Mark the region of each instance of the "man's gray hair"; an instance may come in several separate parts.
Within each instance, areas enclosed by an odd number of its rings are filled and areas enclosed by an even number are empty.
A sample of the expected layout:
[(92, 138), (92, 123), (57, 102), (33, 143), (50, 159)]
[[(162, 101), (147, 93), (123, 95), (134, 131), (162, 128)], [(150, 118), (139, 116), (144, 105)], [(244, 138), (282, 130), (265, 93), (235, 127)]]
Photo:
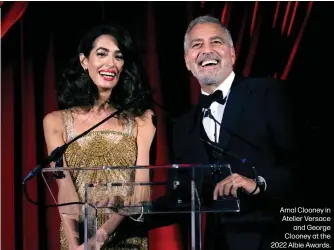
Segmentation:
[(211, 16), (200, 16), (190, 22), (186, 31), (186, 33), (184, 39), (184, 51), (187, 52), (188, 50), (188, 36), (190, 32), (197, 24), (214, 23), (219, 25), (224, 31), (226, 35), (226, 39), (228, 43), (232, 48), (233, 46), (233, 41), (230, 32), (227, 28), (227, 27), (222, 24), (220, 20)]

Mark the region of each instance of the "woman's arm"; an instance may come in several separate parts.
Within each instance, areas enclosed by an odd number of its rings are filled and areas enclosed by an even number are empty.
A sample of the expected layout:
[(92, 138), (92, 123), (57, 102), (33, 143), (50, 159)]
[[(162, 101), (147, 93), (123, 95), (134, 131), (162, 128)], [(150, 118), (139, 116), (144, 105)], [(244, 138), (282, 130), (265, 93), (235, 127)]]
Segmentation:
[[(139, 166), (146, 166), (150, 165), (150, 149), (156, 132), (156, 128), (153, 123), (152, 119), (154, 115), (153, 111), (147, 110), (142, 118), (137, 119), (138, 131), (137, 137), (138, 155), (136, 165)], [(135, 190), (135, 201), (144, 201), (150, 198), (150, 186), (137, 186), (137, 190)], [(149, 169), (141, 169), (136, 171), (135, 182), (149, 182), (150, 178)]]
[[(61, 146), (65, 143), (63, 136), (64, 132), (64, 128), (63, 117), (61, 111), (56, 111), (46, 115), (43, 120), (44, 135), (48, 153), (49, 155), (56, 147)], [(76, 249), (79, 244), (78, 223), (80, 208), (79, 210), (79, 205), (71, 205), (67, 206), (60, 206), (59, 211), (63, 225), (64, 231), (70, 250)], [(58, 203), (78, 202), (78, 197), (74, 185), (69, 172), (67, 171), (63, 171), (66, 177), (62, 179), (57, 179), (58, 189)], [(50, 163), (51, 167), (55, 167), (55, 163)], [(64, 167), (66, 167), (66, 164), (64, 160)]]

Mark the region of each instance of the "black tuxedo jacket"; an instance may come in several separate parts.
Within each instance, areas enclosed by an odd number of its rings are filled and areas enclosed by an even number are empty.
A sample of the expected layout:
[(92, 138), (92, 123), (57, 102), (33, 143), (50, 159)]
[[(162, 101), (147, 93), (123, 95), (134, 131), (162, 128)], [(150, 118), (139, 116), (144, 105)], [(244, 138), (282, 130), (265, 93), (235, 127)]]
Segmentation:
[[(261, 217), (266, 210), (266, 204), (270, 204), (274, 199), (282, 197), (290, 190), (291, 178), (290, 171), (294, 164), (294, 152), (296, 148), (294, 137), (294, 126), (291, 107), (283, 83), (268, 78), (245, 78), (236, 76), (231, 88), (224, 112), (219, 138), (219, 147), (224, 149), (250, 161), (256, 168), (257, 174), (265, 179), (267, 184), (266, 192), (251, 197), (246, 195), (240, 197), (240, 213), (228, 214), (221, 216), (209, 216), (207, 220), (207, 233), (206, 241), (210, 241), (215, 234), (215, 220), (221, 219), (221, 223), (227, 223), (231, 220), (239, 219), (244, 220), (253, 220), (257, 217)], [(201, 139), (202, 113), (200, 105), (196, 105), (188, 112), (177, 119), (175, 123), (174, 134), (174, 163), (185, 164), (210, 164), (210, 157)], [(174, 214), (153, 218), (151, 226), (154, 228), (178, 222), (184, 225), (189, 224), (188, 216)], [(254, 177), (251, 167), (243, 164), (225, 154), (220, 160), (223, 163), (229, 163), (233, 172), (249, 177)], [(200, 195), (212, 198), (212, 194), (215, 184), (206, 182), (208, 173), (201, 169), (196, 174)], [(168, 199), (162, 203), (168, 204)]]
[[(293, 159), (296, 148), (294, 137), (294, 126), (292, 109), (283, 83), (268, 78), (245, 78), (236, 76), (231, 88), (231, 92), (227, 101), (223, 117), (219, 138), (219, 147), (246, 159), (255, 165), (258, 175), (264, 177), (267, 183), (267, 187), (266, 196), (276, 198), (285, 195), (289, 190), (291, 181), (290, 176), (290, 170), (294, 163)], [(174, 163), (197, 164), (207, 164), (212, 163), (203, 143), (201, 139), (202, 113), (200, 105), (197, 105), (187, 113), (176, 120), (174, 134)], [(230, 163), (232, 171), (249, 177), (254, 176), (250, 168), (227, 155), (221, 158), (222, 162)]]

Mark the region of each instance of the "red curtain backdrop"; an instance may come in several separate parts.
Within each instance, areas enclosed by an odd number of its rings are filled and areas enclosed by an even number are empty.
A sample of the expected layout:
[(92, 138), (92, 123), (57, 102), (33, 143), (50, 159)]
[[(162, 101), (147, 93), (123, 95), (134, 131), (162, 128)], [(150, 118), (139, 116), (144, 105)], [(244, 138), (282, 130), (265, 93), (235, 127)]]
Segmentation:
[[(78, 2), (0, 2), (1, 10), (1, 42), (2, 48), (1, 77), (1, 244), (1, 250), (59, 249), (58, 229), (59, 223), (58, 209), (38, 207), (28, 202), (22, 191), (21, 182), (28, 172), (40, 162), (45, 153), (42, 125), (43, 116), (57, 108), (55, 96), (55, 85), (58, 74), (69, 58), (75, 54), (76, 46), (81, 35), (91, 27), (101, 23), (118, 23), (129, 29), (135, 39), (148, 73), (150, 82), (156, 91), (155, 98), (172, 116), (178, 116), (196, 102), (200, 90), (197, 81), (187, 72), (183, 59), (183, 43), (184, 33), (190, 20), (199, 15), (208, 14), (216, 16), (231, 30), (237, 54), (236, 72), (248, 76), (276, 77), (291, 83), (292, 93), (301, 118), (301, 138), (306, 134), (305, 148), (316, 140), (319, 129), (317, 112), (318, 108), (314, 105), (303, 108), (302, 104), (310, 95), (317, 96), (317, 91), (310, 82), (324, 80), (319, 73), (326, 69), (318, 64), (321, 60), (314, 46), (325, 46), (323, 42), (330, 41), (324, 34), (319, 32), (317, 26), (325, 27), (326, 20), (322, 17), (332, 15), (330, 5), (324, 3), (298, 2), (196, 2)], [(157, 165), (167, 164), (171, 163), (172, 121), (156, 106), (158, 121)], [(152, 250), (176, 250), (181, 248), (178, 238), (178, 228), (173, 225), (168, 227), (157, 229), (150, 232), (150, 246)], [(40, 176), (27, 183), (28, 191), (32, 199), (44, 203), (53, 203)], [(156, 180), (165, 178), (165, 172), (161, 171), (155, 174)]]

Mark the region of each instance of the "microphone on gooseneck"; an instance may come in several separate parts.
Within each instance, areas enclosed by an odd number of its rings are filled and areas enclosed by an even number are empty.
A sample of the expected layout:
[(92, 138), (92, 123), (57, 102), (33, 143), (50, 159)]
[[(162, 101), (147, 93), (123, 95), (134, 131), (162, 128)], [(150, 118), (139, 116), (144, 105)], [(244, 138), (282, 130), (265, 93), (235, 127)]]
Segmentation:
[(36, 176), (40, 170), (48, 165), (52, 162), (56, 162), (59, 166), (57, 167), (62, 166), (62, 156), (70, 144), (87, 134), (92, 130), (99, 126), (111, 118), (117, 115), (118, 115), (133, 104), (141, 99), (147, 95), (152, 93), (152, 91), (148, 90), (147, 91), (143, 91), (139, 93), (136, 97), (131, 100), (121, 108), (114, 112), (110, 115), (81, 134), (77, 136), (70, 141), (61, 146), (58, 147), (52, 151), (50, 155), (44, 158), (41, 163), (37, 165), (34, 169), (29, 172), (22, 182), (23, 185), (29, 180)]
[(36, 176), (37, 174), (40, 170), (41, 169), (46, 166), (52, 162), (58, 161), (66, 150), (69, 145), (69, 143), (67, 143), (63, 145), (58, 147), (52, 151), (50, 155), (43, 159), (41, 163), (37, 165), (34, 169), (30, 171), (23, 181), (22, 184), (24, 184), (29, 180)]
[(242, 158), (238, 155), (230, 151), (227, 151), (227, 150), (220, 147), (216, 144), (212, 142), (210, 142), (206, 140), (201, 138), (202, 141), (209, 146), (218, 152), (222, 155), (226, 155), (238, 161), (243, 164), (247, 165), (251, 167), (253, 172), (255, 181), (257, 186), (256, 187), (254, 191), (256, 190), (259, 185), (258, 177), (256, 169), (254, 165), (249, 161), (245, 158)]

